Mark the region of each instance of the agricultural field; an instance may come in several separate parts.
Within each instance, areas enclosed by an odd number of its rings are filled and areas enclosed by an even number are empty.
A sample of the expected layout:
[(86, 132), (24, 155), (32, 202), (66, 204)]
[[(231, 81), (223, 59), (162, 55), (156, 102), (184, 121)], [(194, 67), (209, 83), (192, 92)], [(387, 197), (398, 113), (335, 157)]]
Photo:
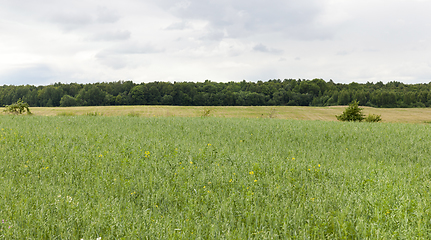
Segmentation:
[(187, 117), (160, 117), (111, 116), (94, 114), (38, 116), (36, 109), (34, 116), (0, 115), (0, 239), (325, 239), (431, 239), (431, 171), (431, 124), (379, 123), (362, 123), (310, 120), (291, 120), (271, 118)]
[[(271, 118), (284, 119), (307, 120), (337, 121), (335, 115), (340, 115), (347, 106), (313, 107), (305, 106), (216, 106), (212, 107), (196, 106), (95, 106), (97, 107), (90, 106), (88, 107), (32, 107), (31, 110), (34, 115), (43, 116), (66, 116), (89, 115), (118, 116), (164, 117), (171, 117), (175, 116), (182, 117), (199, 117), (203, 116), (237, 118)], [(431, 123), (431, 108), (378, 108), (364, 107), (363, 113), (366, 115), (371, 114), (381, 115), (383, 122), (414, 123)]]

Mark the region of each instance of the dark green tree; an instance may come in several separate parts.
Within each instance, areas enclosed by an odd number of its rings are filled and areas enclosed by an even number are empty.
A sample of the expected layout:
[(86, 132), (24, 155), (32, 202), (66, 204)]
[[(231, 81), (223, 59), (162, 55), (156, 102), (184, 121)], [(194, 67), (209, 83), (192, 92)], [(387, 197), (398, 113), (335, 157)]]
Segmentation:
[(61, 98), (60, 102), (60, 106), (63, 107), (77, 106), (77, 103), (76, 98), (73, 97), (69, 95), (65, 95)]
[(359, 107), (359, 102), (355, 100), (351, 103), (349, 105), (341, 115), (336, 115), (337, 120), (342, 121), (358, 121), (360, 122), (364, 120), (364, 114), (362, 114), (362, 110), (364, 109)]

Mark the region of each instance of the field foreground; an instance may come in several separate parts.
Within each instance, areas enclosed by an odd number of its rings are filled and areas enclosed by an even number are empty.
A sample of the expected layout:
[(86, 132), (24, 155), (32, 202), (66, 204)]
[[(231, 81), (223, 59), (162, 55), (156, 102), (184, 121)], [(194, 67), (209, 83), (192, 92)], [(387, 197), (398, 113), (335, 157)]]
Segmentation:
[(431, 152), (429, 145), (431, 126), (422, 124), (355, 123), (266, 119), (152, 117), (154, 118), (89, 116), (60, 117), (20, 116), (0, 116), (0, 219), (0, 239), (7, 239), (144, 239), (321, 239), (325, 238), (348, 239), (431, 238)]
[[(36, 115), (46, 116), (73, 115), (100, 114), (106, 116), (124, 116), (163, 117), (179, 116), (182, 117), (198, 117), (206, 115), (214, 117), (257, 118), (273, 118), (284, 119), (336, 121), (335, 115), (340, 115), (347, 106), (315, 107), (285, 106), (217, 106), (213, 107), (193, 106), (99, 106), (97, 107), (34, 107), (30, 110)], [(431, 123), (431, 108), (378, 108), (364, 107), (363, 113), (366, 115), (371, 114), (377, 114), (382, 116), (383, 122), (418, 123)]]

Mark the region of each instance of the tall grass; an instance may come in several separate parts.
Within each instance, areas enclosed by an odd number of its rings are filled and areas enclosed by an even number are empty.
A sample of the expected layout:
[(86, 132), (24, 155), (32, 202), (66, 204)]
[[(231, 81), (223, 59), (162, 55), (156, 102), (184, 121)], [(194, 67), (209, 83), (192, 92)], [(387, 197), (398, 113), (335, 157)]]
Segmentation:
[(388, 238), (417, 238), (427, 239), (431, 237), (431, 176), (429, 139), (431, 139), (431, 127), (427, 125), (352, 123), (266, 119), (180, 118), (91, 117), (87, 116), (63, 117), (26, 117), (0, 116), (0, 219), (0, 239), (95, 239), (99, 237), (103, 239), (196, 239), (257, 239)]

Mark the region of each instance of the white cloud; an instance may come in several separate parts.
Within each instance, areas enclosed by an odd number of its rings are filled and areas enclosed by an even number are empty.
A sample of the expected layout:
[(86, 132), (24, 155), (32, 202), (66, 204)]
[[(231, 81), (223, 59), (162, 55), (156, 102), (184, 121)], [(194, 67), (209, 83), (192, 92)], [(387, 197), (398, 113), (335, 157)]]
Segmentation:
[(62, 80), (82, 82), (93, 81), (113, 81), (121, 79), (132, 79), (137, 82), (161, 80), (182, 81), (202, 81), (206, 79), (217, 81), (270, 79), (275, 78), (322, 78), (342, 82), (390, 81), (395, 80), (409, 82), (429, 82), (431, 75), (431, 60), (427, 59), (431, 52), (430, 14), (431, 1), (385, 0), (306, 0), (302, 1), (282, 0), (235, 0), (159, 0), (139, 1), (125, 0), (121, 2), (96, 0), (83, 1), (27, 0), (3, 0), (0, 10), (0, 84), (15, 82), (24, 83), (45, 84)]

